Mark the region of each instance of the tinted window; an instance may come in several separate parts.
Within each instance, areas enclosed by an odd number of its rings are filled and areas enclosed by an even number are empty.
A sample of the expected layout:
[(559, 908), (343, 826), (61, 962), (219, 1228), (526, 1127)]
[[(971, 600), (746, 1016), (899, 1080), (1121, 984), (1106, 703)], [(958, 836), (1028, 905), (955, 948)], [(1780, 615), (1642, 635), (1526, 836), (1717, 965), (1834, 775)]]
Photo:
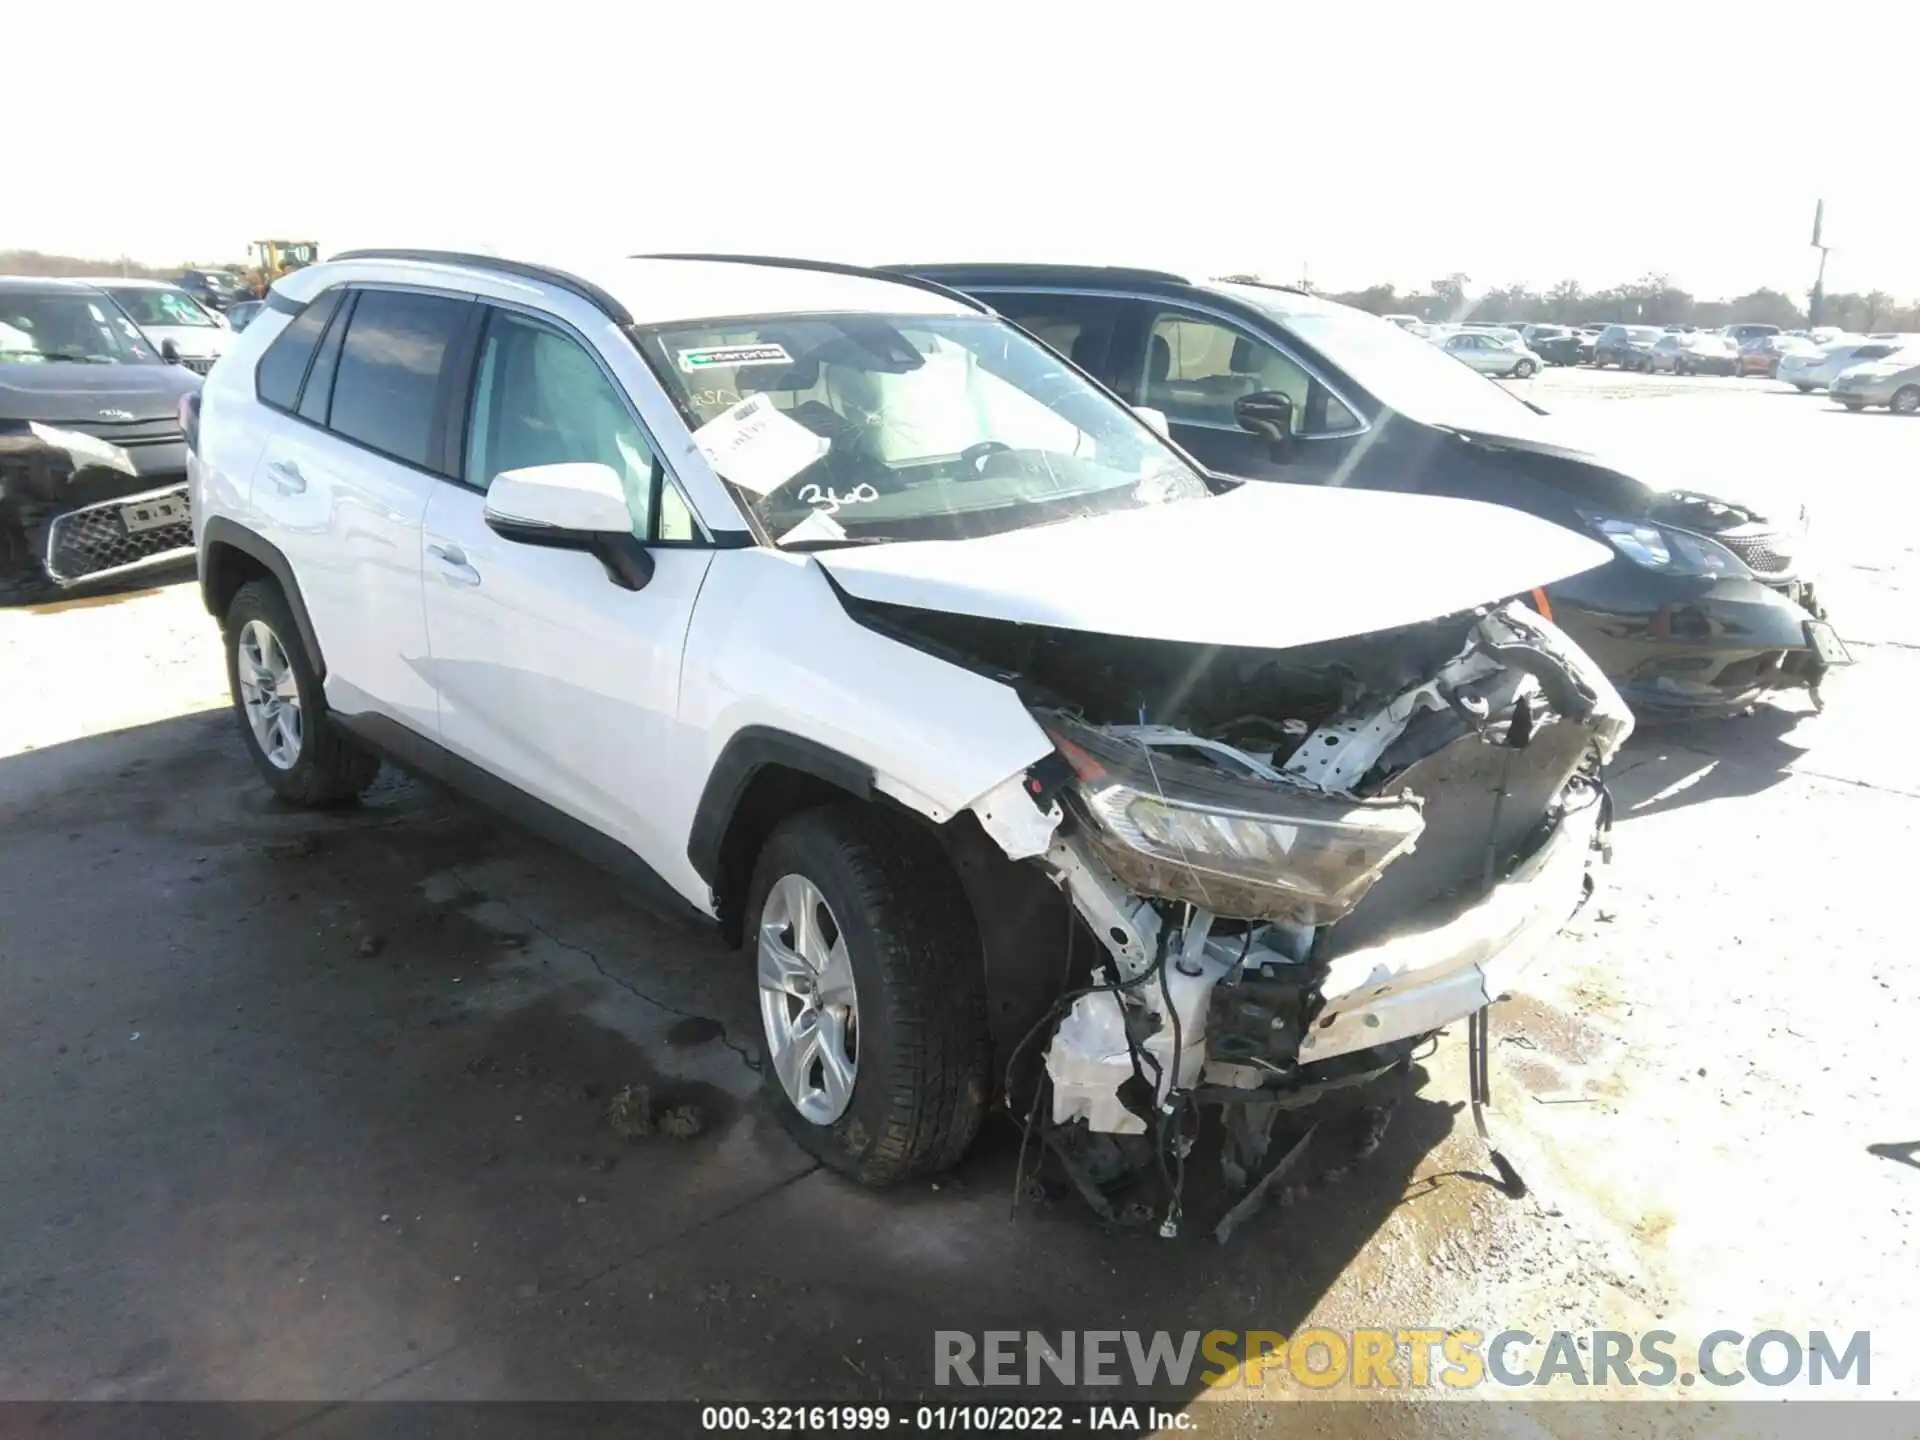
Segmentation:
[(333, 431), (401, 461), (432, 469), (435, 409), (443, 363), (473, 313), (467, 302), (439, 296), (367, 289), (358, 295), (336, 368), (329, 425)]
[(339, 312), (320, 344), (301, 396), (298, 414), (303, 418), (323, 426), (328, 423), (331, 394), (344, 335), (352, 308), (350, 299), (339, 307)]
[(1086, 297), (1020, 293), (996, 293), (989, 297), (993, 307), (1037, 337), (1050, 348), (1101, 379), (1109, 379), (1106, 368), (1116, 306)]
[(270, 344), (260, 359), (256, 373), (257, 394), (262, 401), (282, 409), (294, 409), (313, 352), (343, 292), (333, 289), (316, 298)]
[[(502, 311), (493, 311), (489, 319), (476, 378), (466, 462), (466, 483), (482, 491), (502, 471), (567, 462), (597, 462), (611, 467), (620, 478), (637, 536), (650, 539), (653, 462), (647, 443), (623, 396), (596, 362), (575, 340), (555, 328)], [(690, 533), (666, 538), (690, 538)]]

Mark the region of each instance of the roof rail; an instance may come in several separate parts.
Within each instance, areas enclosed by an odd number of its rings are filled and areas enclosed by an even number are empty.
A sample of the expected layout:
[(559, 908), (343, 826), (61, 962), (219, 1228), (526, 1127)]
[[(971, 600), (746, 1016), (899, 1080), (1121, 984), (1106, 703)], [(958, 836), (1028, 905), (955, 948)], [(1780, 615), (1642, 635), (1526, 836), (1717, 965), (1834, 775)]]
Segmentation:
[(453, 265), (492, 271), (549, 284), (573, 294), (593, 305), (618, 325), (630, 325), (634, 320), (627, 308), (605, 290), (591, 282), (555, 268), (497, 257), (461, 252), (424, 249), (396, 249), (370, 248), (340, 252), (328, 257), (329, 261), (362, 260), (394, 260)]
[(1051, 276), (1097, 276), (1106, 280), (1190, 285), (1194, 283), (1192, 276), (1149, 268), (1068, 263), (1024, 262), (937, 262), (920, 264), (888, 265), (886, 271), (924, 277), (944, 275), (955, 276), (992, 272), (1011, 278), (1027, 279)]
[(839, 262), (790, 257), (724, 253), (689, 253), (636, 254), (630, 258), (743, 264), (801, 270), (871, 279), (928, 291), (982, 313), (993, 314), (992, 308), (977, 299), (930, 279), (885, 268), (860, 266)]

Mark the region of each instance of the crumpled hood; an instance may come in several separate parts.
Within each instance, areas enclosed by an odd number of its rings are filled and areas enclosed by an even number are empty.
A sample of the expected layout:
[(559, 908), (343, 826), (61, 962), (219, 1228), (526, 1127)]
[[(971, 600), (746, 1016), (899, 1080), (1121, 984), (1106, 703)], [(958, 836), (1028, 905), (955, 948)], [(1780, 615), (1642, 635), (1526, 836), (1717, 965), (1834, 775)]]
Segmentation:
[(847, 592), (868, 601), (1095, 633), (1228, 646), (1285, 648), (1354, 636), (1455, 613), (1558, 581), (1609, 561), (1613, 552), (1598, 542), (1512, 509), (1452, 498), (1256, 482), (1219, 496), (1108, 514), (966, 540), (908, 542), (817, 552), (813, 558)]
[[(200, 377), (181, 366), (158, 364), (5, 363), (0, 363), (0, 420), (122, 423), (175, 417), (180, 396), (200, 389)], [(102, 415), (103, 410), (125, 411), (124, 415)]]

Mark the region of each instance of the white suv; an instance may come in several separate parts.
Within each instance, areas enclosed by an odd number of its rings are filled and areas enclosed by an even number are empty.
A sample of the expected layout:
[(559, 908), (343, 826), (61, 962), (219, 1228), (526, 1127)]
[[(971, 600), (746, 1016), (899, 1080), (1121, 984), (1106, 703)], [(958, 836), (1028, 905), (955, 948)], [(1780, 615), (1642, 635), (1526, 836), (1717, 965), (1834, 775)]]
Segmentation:
[(1072, 1166), (1092, 1135), (1136, 1172), (1185, 1143), (1189, 1107), (1227, 1105), (1242, 1163), (1278, 1109), (1398, 1064), (1421, 1038), (1498, 997), (1509, 972), (1578, 906), (1605, 812), (1600, 770), (1631, 722), (1587, 657), (1513, 597), (1608, 560), (1603, 546), (1518, 512), (1450, 499), (1227, 482), (1208, 475), (1070, 362), (977, 304), (929, 283), (810, 262), (724, 257), (634, 257), (577, 274), (496, 259), (426, 252), (357, 252), (285, 277), (189, 411), (193, 516), (206, 604), (224, 626), (235, 708), (259, 773), (287, 800), (319, 805), (353, 798), (387, 755), (465, 788), (743, 939), (764, 1022), (769, 1095), (802, 1145), (873, 1185), (951, 1165), (1000, 1097)]

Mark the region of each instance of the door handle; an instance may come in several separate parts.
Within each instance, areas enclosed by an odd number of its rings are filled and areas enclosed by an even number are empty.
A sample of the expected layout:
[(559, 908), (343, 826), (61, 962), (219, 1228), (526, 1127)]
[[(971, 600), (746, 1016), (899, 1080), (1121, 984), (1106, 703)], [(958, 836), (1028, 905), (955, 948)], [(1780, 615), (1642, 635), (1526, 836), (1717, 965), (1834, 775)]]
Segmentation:
[(468, 561), (462, 549), (456, 545), (429, 544), (425, 552), (440, 563), (442, 577), (446, 583), (455, 585), (476, 586), (481, 583), (481, 575)]
[(267, 472), (276, 489), (283, 494), (293, 494), (305, 492), (306, 482), (297, 464), (291, 461), (274, 461), (267, 466)]

